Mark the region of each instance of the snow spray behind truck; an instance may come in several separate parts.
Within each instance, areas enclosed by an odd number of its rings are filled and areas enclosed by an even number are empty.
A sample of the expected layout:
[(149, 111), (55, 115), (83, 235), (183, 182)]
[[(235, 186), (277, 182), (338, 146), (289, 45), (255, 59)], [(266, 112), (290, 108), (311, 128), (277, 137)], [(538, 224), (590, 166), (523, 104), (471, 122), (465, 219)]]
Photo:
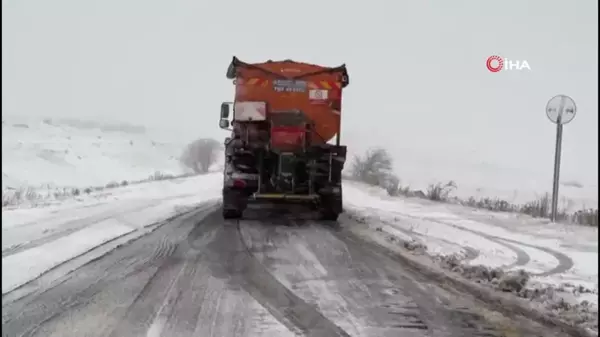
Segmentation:
[[(241, 218), (249, 200), (265, 200), (287, 202), (303, 202), (312, 205), (324, 220), (335, 220), (342, 211), (342, 195), (341, 174), (346, 158), (346, 146), (340, 144), (342, 90), (350, 83), (345, 65), (333, 68), (287, 60), (249, 64), (234, 57), (227, 70), (226, 77), (232, 80), (235, 86), (235, 101), (222, 103), (219, 124), (222, 129), (231, 130), (231, 136), (225, 139), (225, 160), (223, 194), (223, 218)], [(233, 115), (230, 123), (230, 110), (233, 106)]]

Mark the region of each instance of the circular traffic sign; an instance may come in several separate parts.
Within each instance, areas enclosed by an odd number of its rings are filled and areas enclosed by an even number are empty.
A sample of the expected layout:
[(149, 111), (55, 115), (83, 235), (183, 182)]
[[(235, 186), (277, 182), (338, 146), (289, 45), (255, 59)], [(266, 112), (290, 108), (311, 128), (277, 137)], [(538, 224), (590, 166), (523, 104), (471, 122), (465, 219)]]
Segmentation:
[(553, 123), (558, 124), (566, 124), (573, 120), (576, 114), (576, 105), (573, 99), (568, 96), (564, 95), (557, 95), (549, 100), (546, 106), (546, 115)]

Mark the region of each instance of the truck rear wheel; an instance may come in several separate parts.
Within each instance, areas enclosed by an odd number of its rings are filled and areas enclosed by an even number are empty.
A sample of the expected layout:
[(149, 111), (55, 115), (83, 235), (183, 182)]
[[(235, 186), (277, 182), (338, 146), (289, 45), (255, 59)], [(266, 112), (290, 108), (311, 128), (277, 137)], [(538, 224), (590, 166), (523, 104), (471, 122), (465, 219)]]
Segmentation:
[(328, 221), (337, 221), (339, 214), (334, 212), (328, 211), (321, 211), (320, 218), (321, 220)]
[(326, 221), (337, 221), (339, 215), (342, 211), (342, 199), (341, 195), (325, 195), (321, 197), (321, 204), (319, 208), (320, 219)]
[(223, 189), (223, 199), (222, 214), (224, 219), (237, 219), (241, 218), (246, 207), (247, 201), (247, 196), (239, 191), (235, 190)]
[(238, 219), (242, 217), (242, 212), (238, 210), (228, 209), (224, 209), (222, 210), (223, 218), (226, 219)]

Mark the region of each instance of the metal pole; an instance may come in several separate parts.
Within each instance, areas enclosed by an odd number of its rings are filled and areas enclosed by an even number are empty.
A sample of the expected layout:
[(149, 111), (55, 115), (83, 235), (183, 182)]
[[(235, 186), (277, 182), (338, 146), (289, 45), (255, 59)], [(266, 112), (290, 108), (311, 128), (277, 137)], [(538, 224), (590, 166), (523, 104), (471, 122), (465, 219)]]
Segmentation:
[(564, 109), (565, 99), (563, 96), (560, 104), (557, 119), (555, 154), (554, 166), (553, 185), (551, 212), (551, 221), (556, 222), (558, 202), (559, 185), (561, 156), (562, 138), (563, 125), (562, 124), (562, 114)]
[(552, 222), (556, 222), (558, 202), (559, 187), (560, 169), (561, 155), (562, 137), (563, 125), (559, 123), (558, 125), (557, 123), (556, 138), (555, 156), (554, 167), (553, 185), (552, 204), (552, 213), (551, 218)]

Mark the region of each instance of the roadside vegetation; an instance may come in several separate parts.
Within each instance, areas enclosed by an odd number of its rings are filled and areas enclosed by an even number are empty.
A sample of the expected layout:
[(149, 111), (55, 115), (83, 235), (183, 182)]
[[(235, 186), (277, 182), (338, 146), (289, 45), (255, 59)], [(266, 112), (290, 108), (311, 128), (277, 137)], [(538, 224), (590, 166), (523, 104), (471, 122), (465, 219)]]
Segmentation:
[(127, 181), (129, 180), (116, 181), (112, 181), (102, 186), (91, 186), (82, 188), (74, 187), (51, 187), (49, 186), (37, 188), (28, 186), (16, 188), (4, 187), (2, 193), (2, 208), (9, 207), (13, 207), (25, 204), (32, 206), (39, 206), (47, 203), (51, 201), (59, 201), (91, 194), (97, 192), (107, 191), (116, 188), (145, 183), (153, 181), (177, 179), (197, 175), (194, 173), (187, 173), (176, 175), (157, 171), (146, 179)]
[[(393, 160), (387, 151), (382, 148), (375, 148), (367, 151), (361, 156), (354, 157), (350, 168), (350, 179), (371, 185), (384, 188), (390, 196), (399, 196), (420, 198), (438, 202), (458, 203), (465, 206), (499, 212), (517, 212), (539, 218), (549, 218), (551, 211), (551, 196), (547, 193), (532, 201), (522, 204), (514, 204), (498, 198), (477, 198), (471, 197), (465, 200), (451, 195), (459, 186), (453, 181), (433, 183), (428, 186), (425, 191), (412, 189), (408, 186), (402, 186), (399, 178), (393, 172)], [(572, 213), (560, 209), (557, 215), (557, 221), (598, 227), (598, 209), (585, 208)]]
[(205, 138), (200, 138), (191, 143), (185, 148), (181, 157), (180, 158), (181, 164), (187, 169), (191, 169), (194, 173), (199, 174), (207, 173), (209, 169), (216, 161), (218, 152), (221, 148), (221, 143), (213, 139)]

